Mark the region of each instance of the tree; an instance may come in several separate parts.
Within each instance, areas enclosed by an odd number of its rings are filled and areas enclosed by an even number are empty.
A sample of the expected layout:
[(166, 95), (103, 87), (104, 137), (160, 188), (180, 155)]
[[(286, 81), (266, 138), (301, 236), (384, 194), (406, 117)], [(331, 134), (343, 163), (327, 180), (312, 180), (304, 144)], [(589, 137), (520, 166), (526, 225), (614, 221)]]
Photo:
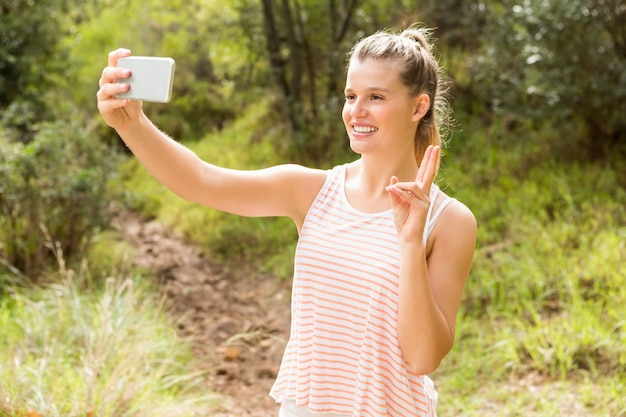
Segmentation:
[[(218, 0), (129, 0), (114, 2), (107, 0), (99, 0), (98, 4), (86, 11), (89, 17), (74, 27), (74, 33), (67, 41), (73, 57), (79, 61), (73, 79), (85, 87), (71, 90), (72, 99), (88, 110), (90, 117), (94, 117), (94, 98), (98, 88), (97, 77), (105, 64), (108, 51), (122, 47), (130, 49), (134, 55), (172, 56), (176, 62), (172, 99), (167, 105), (150, 104), (150, 113), (155, 122), (178, 140), (198, 140), (208, 131), (219, 129), (235, 115), (233, 101), (225, 99), (229, 85), (231, 74), (237, 74), (238, 67), (228, 60), (231, 55), (237, 59), (238, 52), (234, 43), (242, 37), (232, 27), (232, 8)], [(105, 128), (101, 134), (109, 141), (120, 142), (116, 134)], [(214, 64), (214, 59), (222, 60), (219, 66)]]
[(29, 127), (36, 121), (49, 117), (50, 109), (46, 102), (47, 93), (57, 80), (71, 67), (68, 55), (60, 43), (67, 29), (67, 16), (72, 15), (69, 11), (80, 2), (75, 0), (0, 0), (0, 7), (0, 77), (0, 110), (3, 114), (3, 123), (15, 128), (20, 132), (17, 136), (20, 140), (27, 141), (32, 137)]
[[(341, 55), (339, 51), (348, 34), (359, 0), (330, 1), (325, 11), (319, 1), (302, 3), (297, 0), (261, 0), (265, 41), (273, 80), (284, 103), (284, 112), (291, 132), (295, 140), (296, 152), (304, 151), (318, 155), (327, 143), (311, 141), (312, 133), (310, 126), (315, 126), (317, 130), (323, 125), (320, 116), (320, 111), (333, 106), (336, 96), (341, 63)], [(318, 88), (323, 82), (326, 90)], [(323, 20), (324, 13), (328, 16), (328, 21)]]
[(548, 0), (537, 2), (517, 2), (508, 0), (497, 4), (493, 3), (485, 11), (485, 32), (491, 35), (483, 38), (483, 53), (476, 57), (473, 68), (473, 81), (480, 87), (475, 90), (493, 112), (511, 114), (537, 121), (549, 121), (556, 124), (571, 147), (573, 140), (578, 140), (582, 150), (605, 153), (610, 149), (626, 139), (626, 63), (626, 6), (621, 0)]
[[(310, 0), (261, 0), (262, 25), (267, 57), (270, 67), (270, 73), (279, 98), (283, 104), (282, 108), (294, 141), (295, 154), (306, 154), (314, 158), (326, 158), (335, 152), (337, 146), (343, 144), (337, 140), (342, 128), (339, 116), (345, 72), (346, 54), (358, 38), (373, 31), (392, 27), (405, 26), (412, 22), (406, 20), (412, 5), (406, 4), (401, 0), (376, 1), (356, 0), (332, 0), (325, 2)], [(247, 2), (251, 9), (254, 3)]]

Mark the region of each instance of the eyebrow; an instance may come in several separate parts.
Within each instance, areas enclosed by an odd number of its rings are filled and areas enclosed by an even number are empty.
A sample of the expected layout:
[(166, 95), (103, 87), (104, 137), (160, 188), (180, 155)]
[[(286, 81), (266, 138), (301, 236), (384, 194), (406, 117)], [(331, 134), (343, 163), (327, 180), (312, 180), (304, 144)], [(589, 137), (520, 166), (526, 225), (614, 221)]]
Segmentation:
[[(369, 87), (364, 90), (367, 92), (373, 92), (377, 91), (384, 92), (390, 92), (391, 90), (385, 87), (372, 86), (374, 87)], [(345, 92), (349, 92), (354, 90), (351, 88), (347, 88), (343, 91)]]

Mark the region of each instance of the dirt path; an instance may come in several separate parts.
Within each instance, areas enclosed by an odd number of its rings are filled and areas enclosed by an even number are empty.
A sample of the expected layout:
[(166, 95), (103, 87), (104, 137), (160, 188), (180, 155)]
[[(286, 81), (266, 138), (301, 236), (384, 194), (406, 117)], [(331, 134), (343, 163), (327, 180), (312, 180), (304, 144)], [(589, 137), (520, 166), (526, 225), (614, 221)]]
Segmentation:
[(172, 311), (182, 318), (179, 328), (182, 335), (190, 338), (202, 368), (208, 370), (207, 388), (223, 396), (223, 406), (212, 414), (217, 417), (265, 417), (276, 416), (278, 412), (277, 406), (268, 394), (276, 375), (289, 330), (289, 283), (278, 283), (273, 277), (250, 271), (241, 270), (231, 271), (219, 268), (197, 253), (194, 246), (187, 243), (157, 222), (145, 222), (135, 216), (126, 214), (117, 218), (116, 227), (122, 234), (126, 242), (136, 249), (134, 264), (155, 271), (172, 306)]

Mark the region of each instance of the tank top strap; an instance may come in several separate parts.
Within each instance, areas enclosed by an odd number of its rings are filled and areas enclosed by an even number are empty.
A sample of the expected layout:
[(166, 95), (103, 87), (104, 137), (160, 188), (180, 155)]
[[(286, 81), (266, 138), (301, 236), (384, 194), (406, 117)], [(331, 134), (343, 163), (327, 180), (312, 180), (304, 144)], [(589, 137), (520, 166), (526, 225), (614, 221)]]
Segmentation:
[[(439, 218), (447, 206), (457, 199), (447, 196), (439, 205), (435, 211), (433, 203), (429, 209), (427, 220), (426, 228), (424, 234), (424, 244), (426, 244), (427, 240), (434, 229), (436, 225)], [(439, 187), (433, 184), (433, 188), (435, 188), (434, 194), (431, 188), (431, 201), (435, 201), (440, 191)]]

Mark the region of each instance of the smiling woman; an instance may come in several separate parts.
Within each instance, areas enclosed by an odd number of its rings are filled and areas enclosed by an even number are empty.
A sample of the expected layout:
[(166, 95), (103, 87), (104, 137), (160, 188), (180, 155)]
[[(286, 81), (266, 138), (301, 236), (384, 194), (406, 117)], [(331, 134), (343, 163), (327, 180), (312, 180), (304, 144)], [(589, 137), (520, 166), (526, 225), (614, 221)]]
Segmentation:
[(440, 72), (430, 48), (427, 28), (413, 27), (400, 33), (380, 32), (361, 40), (352, 50), (346, 82), (343, 118), (353, 151), (359, 155), (356, 161), (324, 170), (288, 164), (256, 170), (234, 170), (202, 161), (194, 153), (156, 128), (146, 116), (140, 102), (115, 97), (129, 88), (116, 80), (128, 77), (128, 72), (117, 66), (119, 58), (130, 56), (130, 51), (122, 49), (109, 53), (109, 65), (103, 70), (98, 95), (98, 108), (105, 121), (114, 128), (147, 170), (180, 197), (223, 211), (246, 216), (285, 216), (292, 219), (299, 233), (293, 281), (291, 333), (271, 396), (282, 405), (280, 412), (283, 417), (316, 415), (335, 416), (436, 416), (437, 393), (427, 374), (434, 371), (453, 345), (457, 312), (472, 262), (476, 236), (476, 221), (467, 206), (443, 193), (434, 182), (439, 166), (441, 141), (437, 121), (441, 105)]

